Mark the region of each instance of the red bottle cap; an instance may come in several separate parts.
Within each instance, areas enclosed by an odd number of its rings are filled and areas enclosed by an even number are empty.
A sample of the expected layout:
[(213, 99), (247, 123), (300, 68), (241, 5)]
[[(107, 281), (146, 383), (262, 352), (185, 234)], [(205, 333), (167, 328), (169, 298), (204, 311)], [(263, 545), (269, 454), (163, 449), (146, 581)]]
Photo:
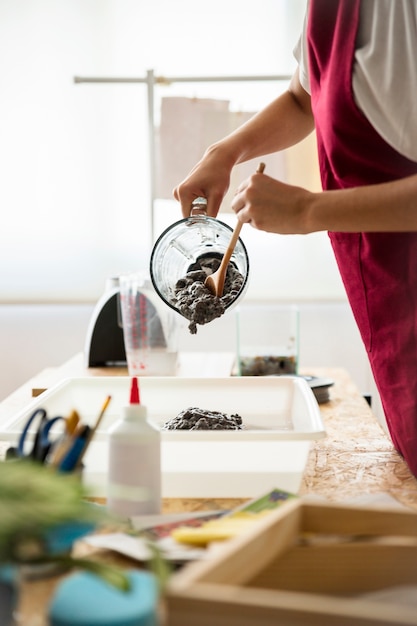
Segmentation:
[(138, 381), (137, 377), (133, 377), (131, 381), (130, 398), (130, 404), (140, 404), (140, 398)]

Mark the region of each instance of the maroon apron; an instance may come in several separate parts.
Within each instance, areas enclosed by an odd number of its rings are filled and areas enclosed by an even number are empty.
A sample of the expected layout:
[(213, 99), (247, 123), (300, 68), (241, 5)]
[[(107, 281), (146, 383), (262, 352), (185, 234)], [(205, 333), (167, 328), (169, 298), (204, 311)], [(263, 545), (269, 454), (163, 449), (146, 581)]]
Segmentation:
[[(368, 353), (376, 384), (380, 394), (389, 430), (396, 449), (403, 455), (413, 474), (417, 476), (417, 233), (329, 233), (334, 252), (351, 307)], [(309, 65), (312, 103), (316, 127), (319, 159), (323, 189), (337, 189), (392, 181), (417, 173), (417, 163), (402, 156), (385, 141), (369, 123), (354, 101), (352, 86), (352, 72), (359, 15), (360, 0), (310, 0), (308, 36)]]

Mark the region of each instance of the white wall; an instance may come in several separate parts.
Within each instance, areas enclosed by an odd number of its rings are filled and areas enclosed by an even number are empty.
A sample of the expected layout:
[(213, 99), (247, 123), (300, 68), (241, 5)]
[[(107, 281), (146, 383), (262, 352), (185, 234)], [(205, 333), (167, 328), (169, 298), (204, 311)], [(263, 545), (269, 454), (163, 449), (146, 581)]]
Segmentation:
[[(291, 52), (301, 29), (306, 0), (258, 0), (255, 12), (236, 1), (215, 0), (196, 11), (192, 0), (144, 2), (140, 0), (18, 0), (1, 0), (0, 5), (0, 66), (3, 84), (0, 102), (0, 164), (1, 168), (0, 203), (6, 216), (0, 239), (0, 399), (43, 368), (57, 365), (83, 349), (89, 319), (106, 278), (148, 264), (148, 234), (150, 217), (146, 95), (143, 85), (75, 85), (74, 76), (117, 76), (144, 77), (150, 68), (165, 76), (288, 74), (296, 66)], [(341, 366), (348, 369), (361, 392), (373, 391), (372, 378), (362, 344), (349, 310), (325, 233), (316, 233), (308, 237), (278, 237), (246, 229), (243, 236), (251, 259), (251, 283), (246, 296), (251, 300), (281, 298), (295, 302), (301, 298), (301, 366)], [(245, 83), (202, 84), (159, 86), (156, 107), (163, 96), (212, 97), (230, 99), (233, 111), (256, 110), (277, 95), (282, 86), (267, 82), (248, 87)], [(234, 350), (234, 316), (228, 315), (192, 337), (184, 332), (181, 347), (185, 350)], [(317, 168), (311, 157), (315, 146), (310, 142), (292, 152), (288, 162), (287, 181), (316, 189)], [(181, 217), (178, 206), (166, 208), (165, 225)], [(216, 31), (216, 44), (207, 54), (207, 42), (214, 27)], [(241, 45), (248, 28), (255, 38), (250, 46)], [(157, 232), (162, 232), (161, 215), (156, 214)], [(265, 273), (265, 259), (269, 259), (270, 275)], [(224, 216), (226, 222), (235, 216)]]
[[(255, 11), (238, 0), (214, 0), (196, 5), (192, 0), (58, 0), (0, 0), (0, 64), (1, 84), (0, 113), (0, 206), (8, 218), (0, 232), (0, 302), (87, 302), (99, 297), (106, 276), (140, 268), (150, 253), (150, 182), (151, 160), (149, 156), (147, 94), (144, 84), (76, 84), (73, 77), (130, 77), (144, 79), (151, 68), (157, 76), (290, 75), (295, 67), (292, 51), (301, 29), (305, 0), (258, 0)], [(286, 85), (263, 81), (259, 83), (179, 83), (158, 85), (154, 110), (157, 116), (161, 97), (179, 94), (190, 97), (227, 98), (236, 110), (255, 111), (275, 97)], [(181, 216), (177, 206), (171, 221)], [(250, 32), (250, 46), (245, 42)]]
[(77, 353), (83, 350), (83, 344), (87, 329), (87, 324), (93, 309), (93, 305), (60, 305), (42, 304), (12, 305), (2, 304), (0, 308), (0, 400), (41, 370), (48, 367), (57, 366)]
[[(88, 324), (95, 305), (73, 304), (34, 305), (0, 305), (0, 400), (42, 369), (60, 364), (75, 354), (83, 351)], [(349, 307), (346, 302), (339, 301), (298, 303), (300, 314), (300, 367), (342, 367), (348, 370), (361, 393), (372, 393), (374, 412), (383, 424), (382, 413), (365, 352)], [(235, 315), (231, 312), (204, 327), (199, 328), (197, 336), (190, 335), (185, 324), (180, 335), (180, 349), (184, 351), (234, 351), (236, 338)]]

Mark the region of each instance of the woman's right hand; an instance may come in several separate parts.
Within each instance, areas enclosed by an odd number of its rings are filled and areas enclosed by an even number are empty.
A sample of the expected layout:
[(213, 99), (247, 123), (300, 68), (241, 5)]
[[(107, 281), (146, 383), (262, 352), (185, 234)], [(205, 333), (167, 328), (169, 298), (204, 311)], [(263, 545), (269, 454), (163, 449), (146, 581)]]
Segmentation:
[(212, 217), (216, 217), (219, 211), (221, 203), (229, 188), (231, 171), (234, 164), (229, 162), (223, 157), (219, 153), (214, 146), (209, 148), (203, 157), (194, 167), (184, 180), (173, 190), (173, 194), (176, 200), (180, 202), (183, 217), (188, 217), (190, 214), (192, 203), (197, 197), (203, 197), (207, 199), (207, 214)]

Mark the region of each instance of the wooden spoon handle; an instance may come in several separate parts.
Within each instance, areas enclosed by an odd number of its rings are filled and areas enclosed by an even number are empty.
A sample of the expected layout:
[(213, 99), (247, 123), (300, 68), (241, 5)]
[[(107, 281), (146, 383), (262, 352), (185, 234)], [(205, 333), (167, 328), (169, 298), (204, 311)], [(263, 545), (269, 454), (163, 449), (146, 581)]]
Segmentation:
[(229, 262), (234, 250), (240, 234), (241, 229), (244, 223), (238, 220), (237, 222), (228, 246), (224, 254), (221, 262), (221, 266), (227, 266)]
[[(221, 266), (227, 266), (229, 262), (238, 240), (243, 223), (239, 220), (237, 220), (237, 223), (234, 229), (231, 239), (223, 257), (221, 264)], [(265, 168), (265, 163), (260, 162), (257, 168), (256, 173), (263, 173)]]

